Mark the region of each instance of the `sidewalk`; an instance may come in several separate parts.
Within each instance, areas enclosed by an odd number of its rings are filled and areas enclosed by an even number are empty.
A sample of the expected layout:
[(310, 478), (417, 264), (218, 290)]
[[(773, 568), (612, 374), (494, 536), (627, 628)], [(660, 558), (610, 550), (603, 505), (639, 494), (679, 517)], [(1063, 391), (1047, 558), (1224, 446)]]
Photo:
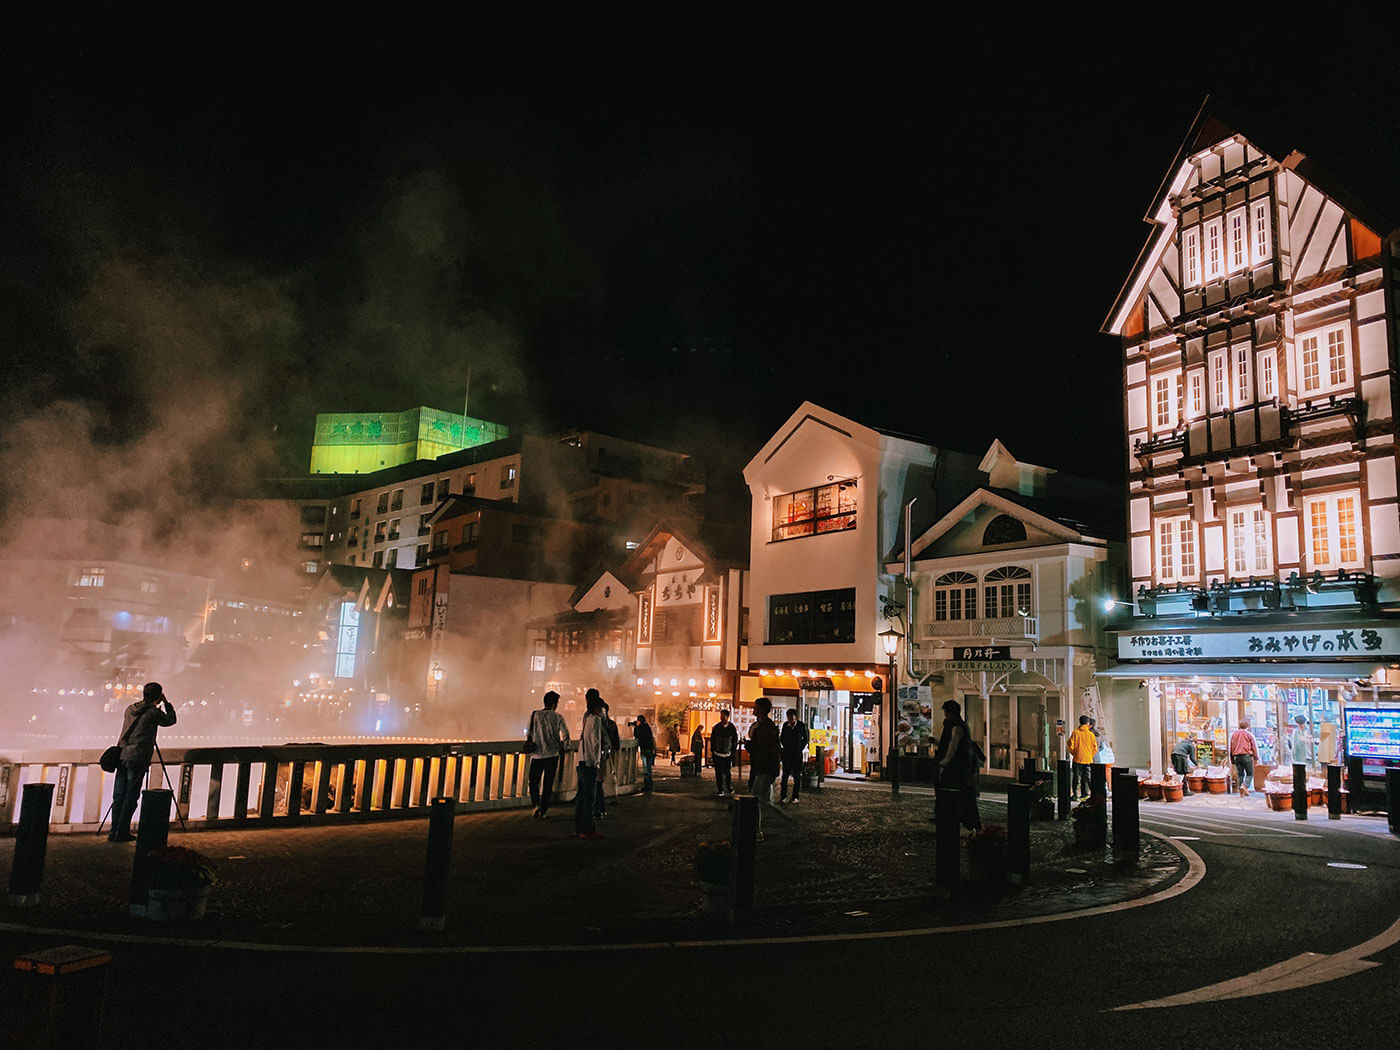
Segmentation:
[[(1119, 869), (1105, 852), (1075, 849), (1068, 821), (1032, 825), (1032, 882), (1021, 887), (972, 882), (964, 854), (964, 887), (952, 900), (933, 893), (934, 839), (931, 788), (909, 786), (896, 801), (885, 785), (834, 783), (765, 813), (756, 874), (756, 911), (729, 928), (704, 915), (692, 863), (698, 843), (730, 838), (731, 803), (714, 795), (712, 777), (682, 780), (659, 768), (655, 793), (623, 798), (598, 825), (607, 838), (589, 842), (572, 836), (572, 805), (556, 806), (542, 822), (523, 810), (458, 816), (455, 828), (445, 931), (431, 934), (417, 931), (428, 833), (426, 820), (322, 828), (182, 833), (173, 825), (170, 840), (213, 857), (221, 874), (204, 922), (183, 927), (158, 925), (126, 915), (133, 847), (85, 834), (50, 836), (41, 901), (34, 909), (5, 908), (0, 920), (6, 928), (57, 929), (78, 933), (314, 946), (571, 945), (845, 933), (951, 925), (1058, 913), (1140, 897), (1171, 884), (1185, 871), (1185, 861), (1167, 842), (1145, 835), (1138, 865)], [(983, 798), (983, 821), (1004, 823), (1004, 798)], [(15, 840), (0, 839), (0, 870), (10, 870)]]

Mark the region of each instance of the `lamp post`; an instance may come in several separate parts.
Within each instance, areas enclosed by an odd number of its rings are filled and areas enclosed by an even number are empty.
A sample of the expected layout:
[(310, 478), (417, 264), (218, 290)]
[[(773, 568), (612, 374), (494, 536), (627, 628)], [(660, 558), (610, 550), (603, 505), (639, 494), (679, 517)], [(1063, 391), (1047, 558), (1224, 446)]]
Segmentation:
[(902, 636), (898, 630), (890, 628), (878, 634), (888, 660), (889, 707), (890, 713), (889, 765), (892, 795), (899, 795), (900, 788), (899, 756), (896, 737), (898, 715), (896, 709), (896, 694), (895, 683), (896, 663), (895, 659)]

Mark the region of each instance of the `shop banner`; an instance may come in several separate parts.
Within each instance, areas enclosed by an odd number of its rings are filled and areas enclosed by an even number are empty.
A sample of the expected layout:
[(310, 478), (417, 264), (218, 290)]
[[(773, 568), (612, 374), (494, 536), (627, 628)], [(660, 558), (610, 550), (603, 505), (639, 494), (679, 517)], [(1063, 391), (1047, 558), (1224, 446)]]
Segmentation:
[(1262, 628), (1254, 630), (1195, 632), (1187, 630), (1122, 633), (1118, 639), (1119, 660), (1155, 659), (1178, 659), (1323, 658), (1392, 660), (1400, 656), (1400, 626), (1336, 627), (1298, 629)]

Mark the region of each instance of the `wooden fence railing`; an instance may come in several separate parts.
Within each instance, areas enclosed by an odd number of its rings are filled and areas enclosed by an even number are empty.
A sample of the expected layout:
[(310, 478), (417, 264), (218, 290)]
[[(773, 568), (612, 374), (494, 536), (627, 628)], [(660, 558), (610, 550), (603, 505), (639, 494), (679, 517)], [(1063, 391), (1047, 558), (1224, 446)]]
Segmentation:
[[(529, 806), (528, 764), (519, 741), (403, 744), (301, 744), (161, 749), (166, 763), (153, 762), (146, 787), (171, 787), (187, 827), (194, 829), (256, 828), (343, 823), (427, 815), (433, 798), (454, 797), (458, 813)], [(95, 830), (108, 819), (114, 777), (99, 769), (100, 749), (0, 752), (0, 830), (15, 826), (23, 784), (37, 782), (55, 783), (51, 831)], [(616, 784), (619, 793), (631, 793), (640, 788), (640, 766), (635, 741), (625, 739), (616, 760)], [(577, 785), (573, 744), (556, 775), (556, 799), (572, 800)]]

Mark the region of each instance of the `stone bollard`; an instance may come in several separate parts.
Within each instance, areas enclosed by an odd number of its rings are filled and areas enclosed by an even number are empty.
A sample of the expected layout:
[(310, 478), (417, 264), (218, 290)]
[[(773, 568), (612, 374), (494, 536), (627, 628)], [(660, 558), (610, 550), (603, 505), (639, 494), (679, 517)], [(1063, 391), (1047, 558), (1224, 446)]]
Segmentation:
[(1007, 820), (1007, 874), (1010, 882), (1019, 883), (1028, 881), (1030, 872), (1030, 801), (1031, 785), (1022, 783), (1008, 785)]
[(1293, 763), (1293, 781), (1292, 804), (1295, 820), (1306, 820), (1308, 804), (1307, 773), (1305, 763)]
[(1136, 775), (1125, 769), (1115, 769), (1112, 787), (1113, 793), (1113, 847), (1115, 859), (1121, 861), (1135, 860), (1140, 853), (1140, 829), (1138, 779)]
[(1327, 768), (1327, 796), (1328, 820), (1340, 820), (1342, 809), (1342, 770), (1339, 765), (1329, 764)]
[(1064, 820), (1068, 818), (1071, 810), (1071, 797), (1072, 763), (1067, 760), (1058, 760), (1056, 768), (1057, 820)]
[(1394, 768), (1387, 768), (1385, 780), (1389, 829), (1393, 835), (1400, 835), (1400, 769)]
[(33, 952), (15, 959), (13, 968), (26, 976), (18, 976), (10, 983), (14, 996), (14, 1027), (6, 1044), (33, 1050), (58, 1050), (73, 1047), (95, 1047), (99, 1045), (108, 965), (112, 958), (109, 952), (72, 945), (67, 945)]
[(732, 920), (737, 913), (750, 913), (754, 910), (757, 839), (759, 827), (759, 799), (752, 794), (735, 795), (735, 804), (732, 810), (730, 888), (730, 913), (728, 918)]
[(455, 800), (439, 796), (432, 801), (430, 809), (424, 886), (420, 914), (419, 929), (426, 931), (443, 931), (445, 924), (446, 898), (455, 822)]
[(1106, 800), (1107, 796), (1106, 767), (1100, 763), (1095, 763), (1090, 766), (1090, 796), (1101, 799)]
[(20, 820), (16, 835), (8, 897), (10, 906), (24, 907), (38, 905), (45, 862), (50, 815), (55, 787), (54, 783), (32, 783), (23, 785)]
[(150, 878), (150, 865), (145, 856), (152, 851), (167, 846), (171, 806), (173, 801), (172, 792), (166, 789), (149, 789), (141, 791), (140, 816), (136, 838), (131, 889), (129, 900), (129, 914), (134, 917), (145, 917), (147, 913)]
[(935, 857), (935, 889), (942, 895), (950, 895), (960, 884), (960, 839), (959, 835), (960, 791), (949, 788), (940, 788), (937, 793), (935, 807), (936, 840)]

